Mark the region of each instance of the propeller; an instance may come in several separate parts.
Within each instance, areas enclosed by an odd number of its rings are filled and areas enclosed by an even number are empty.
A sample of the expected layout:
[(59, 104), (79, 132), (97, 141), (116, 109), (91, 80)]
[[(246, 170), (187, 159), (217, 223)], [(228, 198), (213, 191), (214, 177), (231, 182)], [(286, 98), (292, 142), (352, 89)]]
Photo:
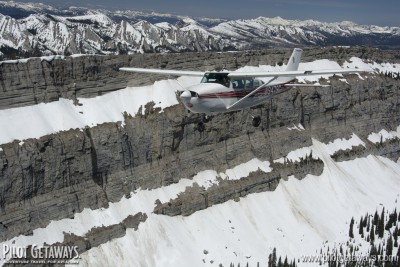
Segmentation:
[(189, 90), (185, 90), (180, 94), (180, 98), (183, 100), (184, 100), (188, 101), (191, 97), (191, 94)]
[(183, 104), (188, 108), (194, 107), (193, 106), (193, 104), (191, 102), (192, 97), (192, 93), (188, 90), (184, 90), (180, 95), (180, 98)]

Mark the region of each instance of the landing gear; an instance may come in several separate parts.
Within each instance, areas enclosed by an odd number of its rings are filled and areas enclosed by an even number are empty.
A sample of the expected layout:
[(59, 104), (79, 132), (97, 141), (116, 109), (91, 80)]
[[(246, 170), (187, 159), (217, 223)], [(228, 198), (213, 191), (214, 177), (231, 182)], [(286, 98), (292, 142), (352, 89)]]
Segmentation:
[(211, 116), (209, 115), (203, 114), (202, 117), (202, 121), (205, 123), (209, 122), (211, 120)]
[(252, 125), (255, 127), (259, 127), (259, 126), (261, 123), (261, 117), (257, 115), (257, 116), (252, 115), (249, 109), (248, 114), (251, 116), (252, 120)]
[(201, 121), (197, 123), (197, 127), (196, 127), (199, 132), (203, 132), (205, 129), (205, 123), (202, 121)]
[(253, 117), (252, 120), (252, 124), (254, 127), (258, 127), (261, 123), (261, 117), (259, 116), (254, 116), (256, 117), (251, 116)]
[(197, 127), (196, 128), (199, 132), (203, 132), (205, 129), (205, 123), (209, 122), (211, 120), (211, 116), (210, 115), (202, 114), (200, 121), (197, 123)]

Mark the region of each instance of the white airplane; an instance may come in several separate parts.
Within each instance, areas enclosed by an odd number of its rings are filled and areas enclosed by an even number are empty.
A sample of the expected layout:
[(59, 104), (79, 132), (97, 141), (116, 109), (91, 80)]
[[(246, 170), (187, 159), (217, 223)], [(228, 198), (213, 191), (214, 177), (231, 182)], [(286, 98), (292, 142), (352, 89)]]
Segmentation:
[[(207, 72), (157, 69), (136, 68), (126, 67), (120, 68), (121, 71), (178, 76), (193, 76), (202, 77), (200, 83), (184, 89), (180, 94), (180, 98), (183, 104), (190, 112), (211, 115), (218, 113), (224, 113), (253, 107), (261, 104), (271, 98), (288, 90), (293, 87), (308, 86), (306, 87), (315, 86), (327, 87), (322, 85), (296, 84), (291, 83), (299, 76), (334, 74), (357, 73), (366, 71), (355, 69), (317, 70), (297, 70), (301, 59), (302, 49), (295, 48), (289, 60), (285, 71), (263, 72), (251, 72), (205, 71)], [(258, 117), (253, 116), (253, 125), (257, 127), (262, 120)], [(266, 82), (259, 79), (261, 77), (266, 78), (271, 78)]]

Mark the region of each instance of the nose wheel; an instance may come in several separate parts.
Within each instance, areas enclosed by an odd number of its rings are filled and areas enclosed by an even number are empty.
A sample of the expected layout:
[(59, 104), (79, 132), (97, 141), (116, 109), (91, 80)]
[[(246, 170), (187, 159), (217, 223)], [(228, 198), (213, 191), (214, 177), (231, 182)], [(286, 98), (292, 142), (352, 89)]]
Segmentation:
[(203, 132), (205, 129), (205, 124), (211, 120), (211, 116), (204, 114), (202, 114), (202, 115), (199, 122), (197, 124), (196, 128), (199, 132)]

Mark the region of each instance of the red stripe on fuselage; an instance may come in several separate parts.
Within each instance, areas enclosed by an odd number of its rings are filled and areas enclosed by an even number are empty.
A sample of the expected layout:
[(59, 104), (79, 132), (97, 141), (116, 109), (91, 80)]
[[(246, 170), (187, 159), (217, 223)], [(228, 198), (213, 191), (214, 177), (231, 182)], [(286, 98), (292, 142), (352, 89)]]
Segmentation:
[[(252, 92), (254, 90), (240, 90), (242, 91), (237, 90), (237, 91), (224, 92), (216, 93), (204, 94), (200, 95), (199, 93), (199, 98), (203, 99), (206, 98), (241, 98)], [(268, 96), (277, 94), (284, 86), (284, 85), (280, 84), (282, 85), (271, 86), (261, 89), (258, 92), (251, 96), (251, 97), (258, 96)]]

